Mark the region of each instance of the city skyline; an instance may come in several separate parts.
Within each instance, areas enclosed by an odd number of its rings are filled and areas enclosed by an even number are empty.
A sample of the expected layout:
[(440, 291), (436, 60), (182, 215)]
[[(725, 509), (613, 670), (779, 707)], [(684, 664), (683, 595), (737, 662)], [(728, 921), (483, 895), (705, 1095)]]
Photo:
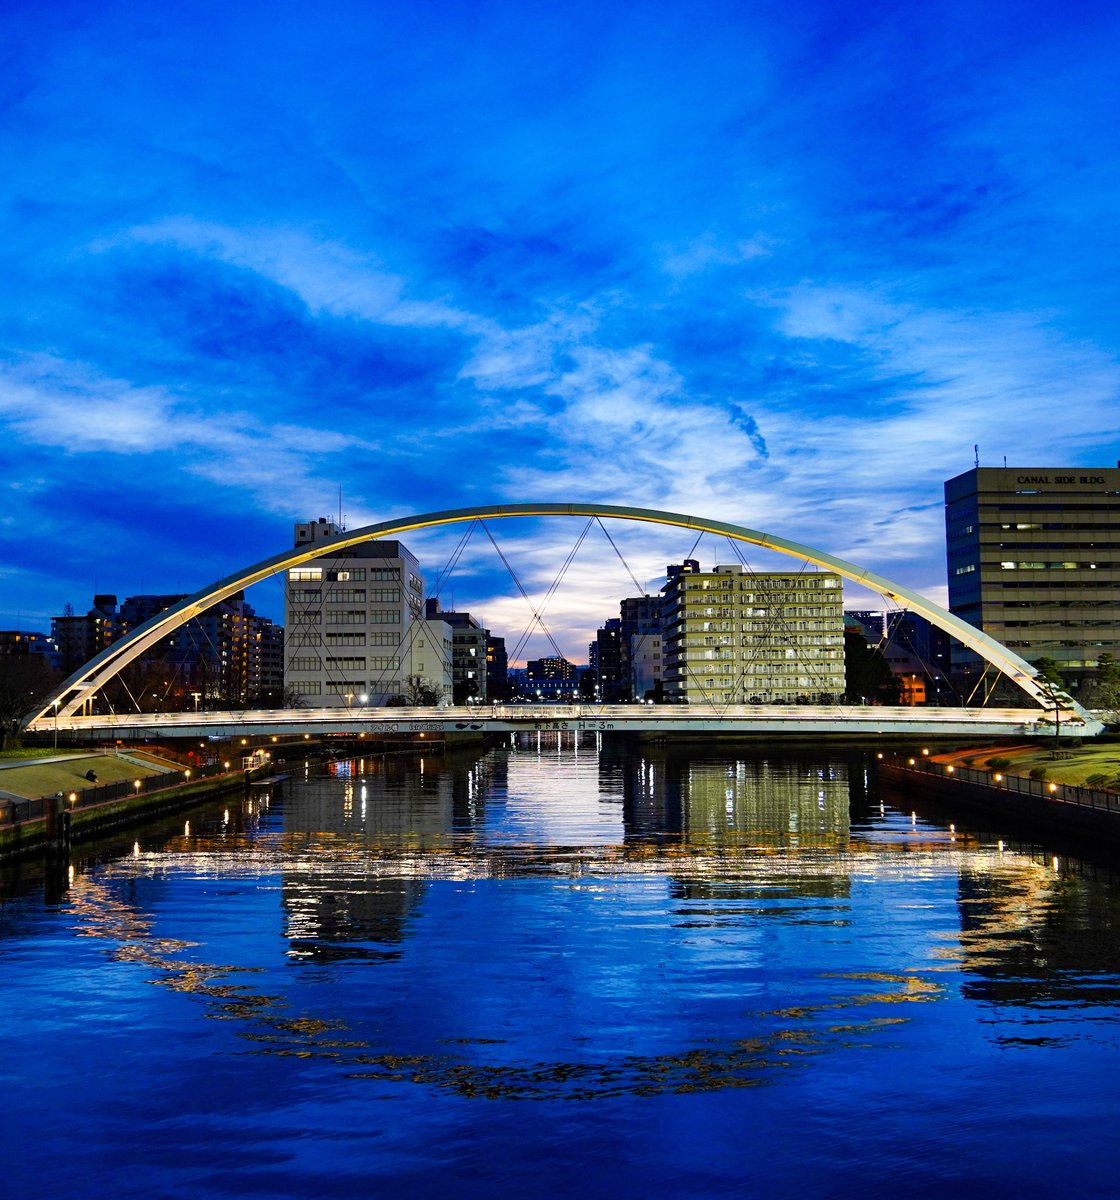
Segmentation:
[[(942, 481), (980, 464), (1110, 466), (1119, 456), (1120, 341), (1112, 321), (1115, 181), (1114, 56), (1120, 17), (1106, 6), (940, 4), (918, 6), (706, 5), (703, 17), (658, 3), (606, 14), (589, 6), (402, 9), (335, 2), (310, 11), (187, 3), (166, 14), (118, 5), (9, 3), (0, 18), (9, 52), (3, 95), (4, 225), (0, 407), (6, 487), (2, 627), (45, 628), (68, 601), (81, 611), (95, 592), (186, 592), (289, 545), (293, 523), (343, 509), (350, 528), (395, 516), (487, 502), (595, 501), (705, 514), (816, 546), (945, 601)], [(542, 523), (518, 563), (532, 592), (546, 591), (576, 532)], [(501, 631), (510, 587), (480, 555), (459, 593)], [(629, 534), (642, 585), (691, 547)], [(433, 574), (462, 534), (429, 536)], [(564, 630), (589, 628), (577, 605)]]

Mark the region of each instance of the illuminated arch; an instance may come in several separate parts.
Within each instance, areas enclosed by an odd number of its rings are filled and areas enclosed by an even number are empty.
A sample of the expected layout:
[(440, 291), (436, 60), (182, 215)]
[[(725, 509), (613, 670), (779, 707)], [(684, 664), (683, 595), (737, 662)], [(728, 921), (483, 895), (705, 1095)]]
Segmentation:
[[(393, 537), (420, 529), (468, 521), (511, 517), (574, 516), (617, 518), (677, 527), (724, 536), (817, 564), (906, 606), (950, 634), (1009, 677), (1043, 708), (1056, 704), (1050, 690), (1038, 681), (1036, 668), (997, 641), (912, 590), (823, 551), (736, 524), (656, 510), (600, 504), (541, 503), (477, 506), (399, 518), (349, 531), (310, 546), (286, 550), (205, 587), (142, 624), (124, 638), (101, 651), (70, 678), (39, 709), (25, 720), (25, 725), (56, 712), (61, 716), (72, 715), (85, 700), (156, 642), (223, 599), (267, 577), (332, 552), (380, 538)], [(1076, 713), (1090, 727), (1099, 724), (1075, 702), (1062, 695), (1062, 706)]]

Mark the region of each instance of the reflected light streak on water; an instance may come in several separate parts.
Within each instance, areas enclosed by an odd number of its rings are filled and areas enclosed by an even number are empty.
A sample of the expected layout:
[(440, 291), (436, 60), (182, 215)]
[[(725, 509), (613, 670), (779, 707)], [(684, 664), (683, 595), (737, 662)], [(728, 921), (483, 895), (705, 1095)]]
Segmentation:
[[(320, 1195), (380, 1186), (434, 1194), (487, 1195), (496, 1187), (555, 1195), (648, 1191), (658, 1195), (919, 1195), (1028, 1187), (1064, 1154), (1063, 1178), (1089, 1196), (1112, 1182), (1108, 1155), (1089, 1153), (1074, 1131), (1106, 1118), (1116, 1094), (1120, 927), (1114, 877), (1035, 848), (924, 817), (909, 798), (878, 796), (862, 761), (576, 747), (554, 737), (418, 768), (376, 759), (298, 770), (285, 786), (141, 835), (108, 859), (78, 862), (60, 904), (45, 906), (33, 890), (0, 909), (0, 975), (11, 1010), (23, 1015), (0, 1035), (9, 1128), (5, 1176), (80, 1194), (83, 1180), (109, 1181), (118, 1195)], [(73, 1154), (59, 1157), (43, 1135), (63, 1095)]]

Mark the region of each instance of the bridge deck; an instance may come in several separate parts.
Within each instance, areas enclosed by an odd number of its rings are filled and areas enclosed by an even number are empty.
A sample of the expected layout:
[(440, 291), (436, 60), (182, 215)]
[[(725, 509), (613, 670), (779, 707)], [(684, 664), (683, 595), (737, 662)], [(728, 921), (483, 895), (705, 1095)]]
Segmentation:
[[(57, 734), (69, 741), (154, 737), (217, 737), (341, 733), (448, 733), (475, 731), (492, 733), (533, 730), (611, 731), (618, 732), (871, 735), (950, 735), (1041, 736), (1054, 733), (1053, 717), (1039, 709), (775, 706), (535, 704), (429, 708), (373, 708), (367, 707), (220, 712), (41, 717), (30, 728), (37, 733)], [(1062, 715), (1061, 730), (1070, 736), (1096, 733), (1074, 713)]]

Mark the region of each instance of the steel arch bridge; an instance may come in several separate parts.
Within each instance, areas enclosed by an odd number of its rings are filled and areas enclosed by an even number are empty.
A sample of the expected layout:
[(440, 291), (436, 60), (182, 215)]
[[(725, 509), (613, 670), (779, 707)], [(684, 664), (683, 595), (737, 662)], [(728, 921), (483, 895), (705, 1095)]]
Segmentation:
[[(396, 537), (420, 529), (486, 519), (561, 516), (625, 519), (723, 536), (827, 568), (914, 611), (954, 637), (1015, 682), (1040, 709), (1055, 707), (1055, 698), (1034, 667), (999, 642), (914, 591), (827, 552), (738, 524), (659, 510), (592, 503), (529, 503), (467, 507), (398, 518), (340, 533), (329, 540), (281, 552), (208, 585), (137, 627), (126, 637), (104, 649), (70, 677), (40, 707), (24, 718), (24, 729), (49, 729), (48, 720), (72, 717), (82, 705), (121, 670), (164, 637), (230, 595), (275, 574), (327, 554), (376, 539)], [(1099, 732), (1103, 725), (1064, 694), (1058, 701), (1063, 712), (1086, 732)]]

